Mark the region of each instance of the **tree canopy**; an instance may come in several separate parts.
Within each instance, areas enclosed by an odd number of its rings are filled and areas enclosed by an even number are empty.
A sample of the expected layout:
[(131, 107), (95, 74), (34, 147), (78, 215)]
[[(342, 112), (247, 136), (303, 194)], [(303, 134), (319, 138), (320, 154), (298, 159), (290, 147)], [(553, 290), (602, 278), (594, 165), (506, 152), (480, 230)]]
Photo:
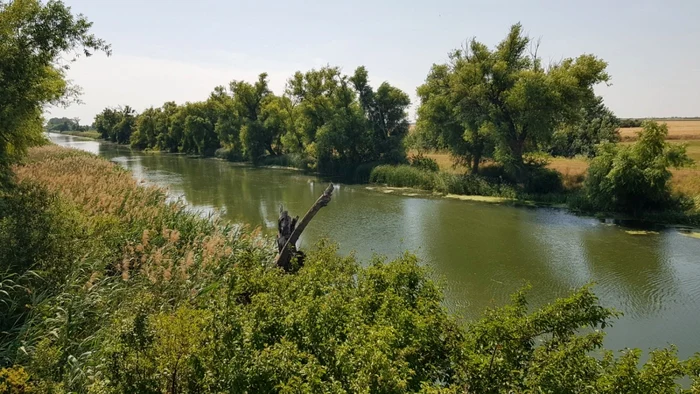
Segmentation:
[(130, 107), (107, 108), (95, 117), (95, 127), (105, 139), (120, 143), (129, 143), (134, 147), (209, 156), (217, 155), (230, 160), (246, 160), (254, 163), (286, 156), (296, 156), (298, 165), (329, 175), (353, 176), (356, 168), (367, 163), (397, 163), (406, 160), (402, 142), (408, 131), (407, 109), (411, 102), (407, 94), (383, 81), (376, 90), (370, 84), (367, 70), (360, 66), (352, 76), (343, 75), (338, 67), (325, 67), (304, 73), (298, 72), (288, 80), (284, 94), (276, 95), (269, 89), (267, 73), (261, 73), (256, 82), (234, 81), (227, 87), (217, 86), (206, 101), (178, 105), (172, 102), (164, 104), (162, 108), (148, 108), (138, 115), (134, 114)]
[(70, 64), (80, 56), (89, 56), (98, 50), (110, 54), (110, 46), (90, 33), (91, 23), (81, 15), (73, 15), (69, 7), (59, 0), (50, 0), (44, 4), (38, 0), (19, 0), (9, 1), (1, 0), (0, 7), (0, 166), (4, 166), (26, 152), (27, 147), (42, 141), (43, 122), (42, 113), (46, 105), (63, 105), (77, 100), (79, 89), (66, 80), (65, 76)]
[(465, 46), (450, 53), (448, 63), (433, 66), (424, 84), (417, 89), (422, 103), (418, 111), (418, 126), (431, 132), (455, 154), (471, 164), (472, 171), (478, 171), (479, 161), (485, 156), (490, 155), (505, 166), (520, 181), (525, 174), (523, 157), (526, 153), (539, 150), (550, 140), (555, 130), (562, 124), (575, 121), (581, 117), (580, 109), (587, 103), (595, 99), (593, 88), (595, 84), (609, 81), (605, 62), (592, 55), (582, 55), (574, 59), (568, 58), (545, 67), (537, 53), (538, 44), (524, 33), (521, 24), (512, 26), (506, 38), (492, 49), (475, 39), (470, 40)]

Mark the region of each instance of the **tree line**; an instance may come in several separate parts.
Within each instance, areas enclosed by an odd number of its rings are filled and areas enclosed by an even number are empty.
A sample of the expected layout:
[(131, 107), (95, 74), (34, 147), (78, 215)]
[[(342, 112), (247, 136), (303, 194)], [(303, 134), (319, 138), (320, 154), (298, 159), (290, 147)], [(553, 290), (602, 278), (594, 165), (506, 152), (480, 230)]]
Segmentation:
[(95, 117), (94, 126), (104, 139), (138, 148), (210, 156), (215, 155), (233, 161), (249, 161), (259, 164), (263, 159), (292, 155), (300, 159), (306, 168), (330, 175), (352, 175), (352, 171), (361, 164), (374, 162), (397, 163), (406, 158), (402, 142), (408, 131), (407, 109), (411, 102), (407, 94), (385, 82), (375, 89), (369, 84), (368, 73), (364, 67), (358, 67), (351, 76), (344, 75), (338, 67), (328, 67), (295, 73), (288, 81), (283, 95), (276, 95), (269, 89), (267, 73), (261, 73), (256, 82), (234, 81), (227, 87), (217, 86), (206, 101), (181, 104), (169, 102), (158, 108), (149, 108), (137, 115), (131, 107), (107, 108)]
[(72, 118), (63, 117), (59, 118), (50, 118), (44, 127), (45, 132), (59, 132), (73, 131), (82, 132), (89, 131), (91, 127), (90, 125), (80, 125), (80, 118)]

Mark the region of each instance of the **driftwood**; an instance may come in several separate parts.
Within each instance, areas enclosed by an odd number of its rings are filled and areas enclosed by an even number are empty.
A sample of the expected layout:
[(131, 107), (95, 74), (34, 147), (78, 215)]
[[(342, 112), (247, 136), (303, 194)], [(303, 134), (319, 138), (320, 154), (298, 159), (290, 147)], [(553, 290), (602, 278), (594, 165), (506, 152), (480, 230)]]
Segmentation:
[(280, 207), (280, 216), (278, 220), (278, 235), (277, 239), (278, 249), (278, 254), (275, 259), (275, 264), (280, 267), (284, 268), (286, 271), (290, 271), (290, 263), (295, 254), (299, 253), (296, 249), (296, 243), (299, 237), (309, 223), (321, 208), (326, 206), (330, 202), (333, 190), (333, 184), (330, 184), (299, 222), (298, 216), (292, 218), (287, 212)]

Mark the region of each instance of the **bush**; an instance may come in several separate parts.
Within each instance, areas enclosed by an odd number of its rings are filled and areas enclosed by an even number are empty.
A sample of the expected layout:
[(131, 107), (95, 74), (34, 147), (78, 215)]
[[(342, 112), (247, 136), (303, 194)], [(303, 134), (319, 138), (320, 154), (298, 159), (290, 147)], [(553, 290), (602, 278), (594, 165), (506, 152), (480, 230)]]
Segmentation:
[(373, 171), (376, 167), (381, 164), (378, 162), (371, 162), (367, 163), (364, 163), (356, 167), (353, 175), (352, 182), (362, 184), (370, 182), (370, 178)]
[(517, 194), (513, 187), (497, 180), (490, 180), (477, 175), (461, 175), (442, 172), (437, 172), (421, 169), (408, 165), (391, 166), (383, 165), (373, 168), (370, 178), (370, 182), (384, 184), (396, 187), (411, 187), (447, 194), (495, 196), (509, 198), (515, 198)]
[(421, 154), (416, 155), (412, 156), (408, 159), (410, 165), (417, 168), (428, 171), (435, 172), (439, 172), (440, 168), (438, 164), (433, 158), (426, 157)]
[(668, 209), (674, 206), (676, 202), (671, 195), (669, 181), (672, 177), (668, 167), (677, 167), (693, 164), (686, 154), (684, 145), (668, 144), (665, 140), (668, 134), (667, 125), (649, 121), (644, 123), (643, 129), (639, 135), (639, 141), (631, 146), (620, 146), (613, 144), (604, 144), (599, 147), (597, 156), (591, 161), (584, 187), (589, 206), (598, 211), (621, 212), (639, 214), (648, 211)]
[(429, 190), (434, 189), (434, 173), (408, 165), (400, 165), (396, 166), (386, 165), (380, 165), (373, 169), (370, 176), (370, 182), (385, 184), (396, 187), (411, 187)]
[(563, 188), (562, 175), (558, 171), (542, 167), (533, 167), (529, 169), (524, 186), (524, 190), (526, 193), (537, 194), (557, 194), (563, 192)]
[(310, 160), (300, 153), (290, 153), (290, 154), (275, 156), (264, 156), (257, 165), (268, 166), (289, 167), (293, 168), (304, 169), (305, 170), (309, 168)]
[(620, 119), (619, 123), (619, 127), (624, 128), (629, 128), (642, 127), (644, 122), (644, 119), (627, 118), (625, 119)]
[(238, 151), (234, 149), (228, 148), (220, 148), (215, 151), (214, 157), (232, 162), (239, 162), (246, 161), (242, 154)]

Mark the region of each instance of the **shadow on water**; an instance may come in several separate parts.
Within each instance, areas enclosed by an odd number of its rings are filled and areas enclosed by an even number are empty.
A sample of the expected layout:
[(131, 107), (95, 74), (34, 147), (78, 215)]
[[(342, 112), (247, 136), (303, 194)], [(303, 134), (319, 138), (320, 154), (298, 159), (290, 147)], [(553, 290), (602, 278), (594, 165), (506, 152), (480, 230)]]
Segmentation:
[[(447, 308), (467, 319), (477, 318), (484, 308), (501, 305), (509, 300), (509, 295), (527, 283), (533, 287), (528, 300), (534, 307), (568, 294), (571, 289), (593, 281), (597, 283), (594, 289), (604, 305), (617, 308), (626, 314), (608, 330), (606, 345), (610, 348), (638, 347), (645, 349), (677, 344), (681, 356), (686, 357), (700, 349), (700, 281), (700, 240), (682, 235), (675, 229), (666, 229), (628, 221), (609, 221), (577, 216), (560, 209), (528, 208), (435, 198), (401, 196), (368, 190), (364, 185), (336, 185), (332, 203), (316, 216), (300, 241), (304, 248), (325, 236), (339, 243), (341, 253), (353, 253), (366, 262), (374, 253), (394, 257), (406, 250), (415, 252), (443, 281)], [(184, 198), (194, 209), (204, 212), (222, 211), (225, 219), (261, 227), (269, 234), (274, 234), (280, 204), (294, 215), (303, 215), (328, 184), (323, 180), (295, 171), (237, 166), (224, 161), (188, 158), (184, 156), (132, 152), (127, 148), (106, 144), (78, 142), (60, 136), (55, 142), (98, 153), (133, 171), (135, 177), (168, 188), (172, 196)], [(626, 226), (642, 227), (645, 231), (631, 232)]]

